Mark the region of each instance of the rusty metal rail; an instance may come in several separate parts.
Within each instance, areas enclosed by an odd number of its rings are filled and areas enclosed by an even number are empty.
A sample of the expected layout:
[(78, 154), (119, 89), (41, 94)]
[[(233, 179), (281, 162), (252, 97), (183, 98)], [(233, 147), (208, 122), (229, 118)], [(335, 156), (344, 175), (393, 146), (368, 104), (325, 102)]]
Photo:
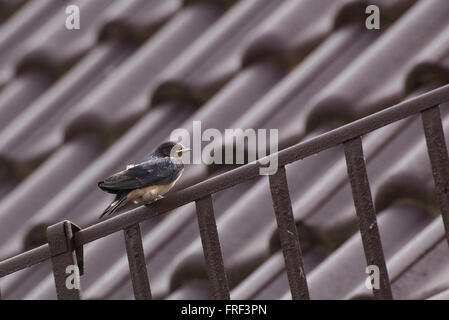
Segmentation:
[[(374, 297), (382, 299), (392, 299), (392, 294), (368, 180), (361, 141), (362, 136), (381, 127), (421, 112), (425, 136), (438, 199), (441, 209), (447, 239), (449, 243), (449, 163), (439, 109), (439, 105), (449, 101), (449, 84), (393, 106), (361, 119), (285, 149), (277, 153), (279, 169), (275, 175), (269, 177), (272, 200), (280, 237), (291, 292), (294, 299), (308, 299), (309, 295), (296, 226), (294, 222), (284, 166), (335, 146), (343, 144), (356, 213), (358, 218), (367, 265), (374, 264), (379, 267), (381, 278), (381, 287), (373, 290)], [(0, 278), (17, 271), (47, 260), (52, 259), (57, 294), (59, 299), (81, 299), (81, 288), (67, 289), (67, 265), (73, 265), (79, 268), (81, 275), (83, 270), (82, 251), (83, 245), (119, 231), (124, 231), (131, 278), (136, 299), (151, 299), (151, 294), (141, 237), (139, 223), (189, 203), (196, 202), (200, 232), (208, 273), (216, 299), (230, 299), (229, 291), (214, 214), (212, 198), (213, 194), (259, 176), (260, 161), (255, 161), (177, 192), (149, 207), (141, 207), (116, 216), (81, 230), (71, 222), (63, 221), (48, 228), (49, 243), (0, 262)]]

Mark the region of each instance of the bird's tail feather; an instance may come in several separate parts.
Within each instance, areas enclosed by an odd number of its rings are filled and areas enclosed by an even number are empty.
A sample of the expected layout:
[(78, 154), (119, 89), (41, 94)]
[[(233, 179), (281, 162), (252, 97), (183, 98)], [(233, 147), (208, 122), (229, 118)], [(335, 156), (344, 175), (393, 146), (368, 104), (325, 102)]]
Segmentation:
[(124, 202), (127, 198), (127, 193), (123, 194), (118, 194), (115, 199), (104, 211), (101, 215), (99, 219), (101, 219), (103, 216), (112, 214), (115, 211), (125, 204)]

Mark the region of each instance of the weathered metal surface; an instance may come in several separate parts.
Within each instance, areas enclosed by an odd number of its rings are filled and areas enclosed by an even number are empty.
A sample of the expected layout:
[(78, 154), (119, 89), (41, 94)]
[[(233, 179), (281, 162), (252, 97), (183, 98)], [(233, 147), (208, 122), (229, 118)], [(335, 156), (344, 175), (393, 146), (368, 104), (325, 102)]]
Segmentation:
[(360, 137), (349, 140), (344, 143), (344, 148), (347, 166), (347, 169), (352, 191), (354, 203), (359, 222), (361, 235), (367, 264), (368, 266), (373, 265), (377, 266), (379, 270), (379, 283), (380, 287), (378, 289), (373, 286), (373, 293), (376, 298), (385, 299), (392, 299), (392, 294), (379, 232), (367, 174), (363, 152), (361, 138)]
[(144, 252), (142, 243), (141, 232), (139, 224), (124, 229), (124, 234), (127, 254), (130, 271), (131, 279), (136, 300), (151, 300), (151, 292), (147, 270)]
[(271, 194), (278, 227), (278, 231), (284, 257), (287, 274), (293, 300), (300, 300), (309, 299), (308, 287), (302, 259), (302, 255), (297, 230), (293, 216), (291, 202), (288, 188), (285, 167), (281, 167), (275, 174), (269, 176)]
[(439, 203), (443, 221), (444, 222), (446, 239), (449, 244), (449, 162), (443, 129), (442, 126), (439, 107), (436, 106), (429, 109), (422, 111), (422, 119), (428, 152), (432, 168), (435, 186), (436, 194)]
[(46, 244), (41, 246), (22, 253), (0, 262), (0, 278), (20, 270), (27, 268), (44, 261), (50, 259), (50, 252), (48, 244)]
[(81, 299), (80, 276), (79, 266), (77, 256), (73, 242), (73, 233), (81, 229), (79, 227), (68, 221), (63, 221), (48, 227), (47, 232), (48, 243), (49, 245), (57, 295), (59, 300), (77, 300)]
[(212, 197), (210, 195), (196, 201), (197, 215), (203, 249), (207, 267), (208, 275), (212, 286), (214, 299), (221, 300), (225, 300), (230, 299), (229, 289), (222, 256), (218, 233), (213, 208)]

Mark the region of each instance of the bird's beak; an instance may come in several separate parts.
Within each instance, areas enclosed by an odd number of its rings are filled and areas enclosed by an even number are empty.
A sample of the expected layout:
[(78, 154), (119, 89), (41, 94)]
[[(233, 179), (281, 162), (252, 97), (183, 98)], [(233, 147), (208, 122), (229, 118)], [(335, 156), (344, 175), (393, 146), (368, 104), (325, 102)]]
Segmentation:
[(181, 152), (181, 153), (191, 151), (191, 149), (189, 148), (184, 148), (178, 151)]

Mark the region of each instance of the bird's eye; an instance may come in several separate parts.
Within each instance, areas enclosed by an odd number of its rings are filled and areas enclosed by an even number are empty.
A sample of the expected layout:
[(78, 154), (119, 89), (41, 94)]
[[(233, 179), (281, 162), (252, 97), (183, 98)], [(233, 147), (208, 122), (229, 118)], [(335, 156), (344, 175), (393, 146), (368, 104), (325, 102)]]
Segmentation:
[(178, 157), (182, 157), (182, 152), (180, 151), (177, 152)]

